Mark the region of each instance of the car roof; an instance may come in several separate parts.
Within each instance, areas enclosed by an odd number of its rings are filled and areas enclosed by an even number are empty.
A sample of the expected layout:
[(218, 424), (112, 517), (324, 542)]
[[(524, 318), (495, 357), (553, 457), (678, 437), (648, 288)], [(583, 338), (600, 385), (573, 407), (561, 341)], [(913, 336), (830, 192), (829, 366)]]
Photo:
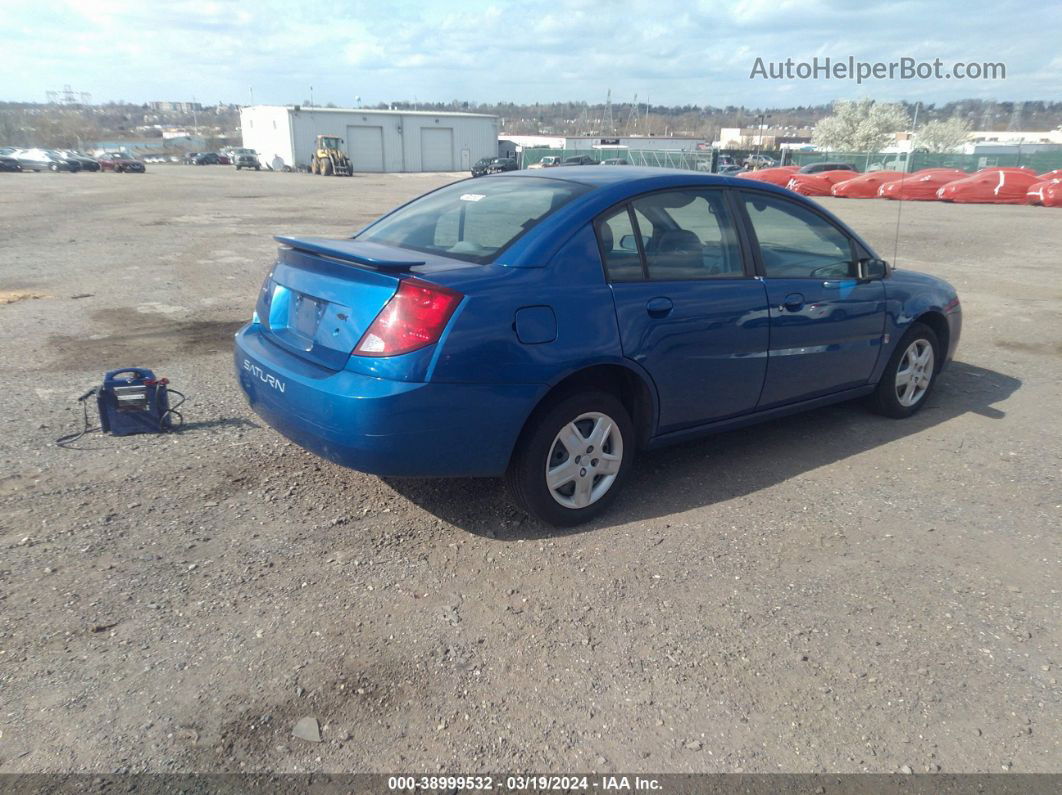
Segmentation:
[(624, 186), (624, 192), (636, 193), (644, 190), (693, 185), (762, 188), (790, 197), (794, 196), (791, 192), (765, 182), (742, 180), (738, 181), (731, 177), (683, 169), (633, 166), (620, 170), (603, 166), (562, 166), (550, 169), (547, 173), (526, 170), (506, 173), (502, 175), (488, 175), (488, 178), (513, 178), (556, 179), (599, 187)]

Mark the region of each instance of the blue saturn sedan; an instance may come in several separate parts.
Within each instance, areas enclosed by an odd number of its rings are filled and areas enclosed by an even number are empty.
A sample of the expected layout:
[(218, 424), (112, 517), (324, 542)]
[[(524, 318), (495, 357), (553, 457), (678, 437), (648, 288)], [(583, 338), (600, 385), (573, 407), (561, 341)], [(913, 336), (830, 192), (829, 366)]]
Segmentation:
[(637, 451), (837, 402), (865, 396), (878, 412), (900, 419), (924, 406), (937, 375), (956, 350), (962, 323), (956, 290), (940, 279), (888, 266), (858, 234), (811, 200), (765, 183), (672, 170), (589, 166), (506, 173), (455, 183), (422, 196), (386, 214), (349, 239), (279, 237), (280, 251), (259, 292), (253, 320), (236, 334), (235, 364), (241, 386), (259, 417), (304, 448), (348, 467), (383, 476), (505, 476), (519, 505), (549, 524), (574, 525), (597, 515), (617, 496)]

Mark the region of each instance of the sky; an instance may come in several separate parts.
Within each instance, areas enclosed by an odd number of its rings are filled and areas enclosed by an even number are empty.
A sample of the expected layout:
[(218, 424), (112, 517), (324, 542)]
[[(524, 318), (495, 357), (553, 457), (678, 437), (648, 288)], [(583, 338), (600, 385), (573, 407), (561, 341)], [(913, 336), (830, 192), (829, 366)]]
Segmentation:
[[(1062, 25), (1062, 3), (1002, 0), (853, 2), (842, 0), (740, 0), (733, 2), (651, 0), (488, 0), (340, 2), (327, 0), (0, 0), (0, 101), (45, 101), (47, 92), (65, 87), (92, 94), (92, 102), (170, 100), (279, 104), (300, 103), (307, 99), (344, 106), (402, 100), (496, 102), (604, 101), (609, 88), (614, 102), (649, 101), (654, 104), (771, 107), (817, 104), (845, 98), (939, 102), (964, 98), (1062, 101), (1062, 50), (1056, 44)], [(947, 71), (955, 61), (1005, 63), (1006, 79), (978, 80), (769, 80), (749, 77), (758, 57), (765, 63), (850, 58), (870, 62), (941, 59)]]

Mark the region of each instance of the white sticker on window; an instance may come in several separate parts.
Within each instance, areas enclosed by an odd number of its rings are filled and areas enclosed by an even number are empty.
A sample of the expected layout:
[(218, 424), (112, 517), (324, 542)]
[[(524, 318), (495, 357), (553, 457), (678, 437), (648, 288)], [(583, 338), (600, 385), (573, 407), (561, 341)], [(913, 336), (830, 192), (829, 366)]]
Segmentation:
[(460, 200), (465, 201), (470, 201), (475, 202), (482, 199), (486, 196), (482, 194), (464, 194), (460, 196)]

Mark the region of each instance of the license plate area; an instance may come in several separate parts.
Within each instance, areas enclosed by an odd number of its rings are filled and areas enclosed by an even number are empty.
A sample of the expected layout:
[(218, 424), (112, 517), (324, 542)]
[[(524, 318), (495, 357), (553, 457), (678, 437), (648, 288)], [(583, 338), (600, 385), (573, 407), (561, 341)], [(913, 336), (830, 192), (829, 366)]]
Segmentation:
[(307, 295), (296, 293), (291, 306), (291, 315), (289, 321), (289, 328), (295, 336), (305, 343), (307, 351), (311, 348), (324, 308), (325, 303)]

